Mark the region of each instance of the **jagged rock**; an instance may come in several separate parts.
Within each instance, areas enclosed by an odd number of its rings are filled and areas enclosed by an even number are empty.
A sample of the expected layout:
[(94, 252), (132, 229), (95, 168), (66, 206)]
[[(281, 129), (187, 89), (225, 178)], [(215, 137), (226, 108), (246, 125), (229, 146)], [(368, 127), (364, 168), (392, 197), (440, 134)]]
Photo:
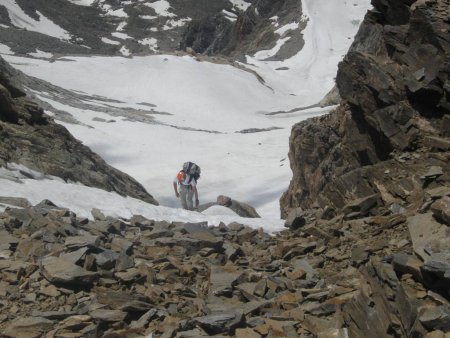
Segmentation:
[(425, 260), (429, 257), (429, 253), (426, 252), (426, 246), (430, 243), (434, 241), (438, 240), (442, 238), (447, 238), (447, 227), (435, 221), (431, 213), (427, 213), (423, 214), (419, 214), (408, 218), (408, 227), (412, 242), (415, 253), (421, 258)]
[(96, 264), (99, 268), (107, 270), (114, 268), (116, 265), (116, 261), (118, 260), (119, 254), (114, 251), (110, 250), (104, 250), (98, 254), (94, 254)]
[(13, 102), (12, 96), (11, 95), (7, 88), (0, 84), (0, 120), (15, 123), (17, 123), (19, 119), (19, 114)]
[(52, 283), (78, 284), (79, 285), (90, 285), (98, 278), (98, 274), (93, 272), (88, 271), (73, 263), (65, 259), (52, 257), (49, 257), (42, 260), (41, 265), (42, 273), (47, 280)]
[(3, 333), (5, 336), (13, 338), (36, 338), (41, 336), (52, 328), (53, 322), (47, 319), (38, 317), (29, 317), (27, 318), (19, 318), (11, 322), (8, 326)]
[(100, 321), (107, 322), (120, 322), (124, 320), (128, 313), (118, 310), (98, 309), (90, 312), (89, 311), (89, 315), (93, 318)]
[(133, 243), (130, 241), (124, 238), (120, 237), (114, 237), (111, 242), (111, 250), (113, 250), (119, 252), (130, 253), (132, 246), (133, 248)]
[(425, 310), (419, 317), (420, 322), (429, 330), (441, 330), (445, 332), (450, 332), (450, 311), (449, 306), (439, 306), (437, 307), (433, 307)]
[[(379, 192), (385, 202), (397, 198), (408, 199), (412, 196), (400, 191), (408, 186), (412, 188), (416, 172), (427, 172), (423, 168), (431, 164), (406, 158), (400, 159), (398, 164), (392, 161), (395, 152), (414, 152), (421, 147), (441, 152), (450, 149), (449, 140), (442, 137), (439, 132), (442, 117), (448, 115), (449, 107), (447, 99), (448, 85), (448, 55), (445, 51), (449, 49), (444, 12), (445, 2), (440, 0), (432, 2), (408, 2), (396, 1), (387, 3), (382, 1), (373, 2), (374, 10), (368, 13), (347, 55), (340, 64), (336, 81), (343, 102), (332, 114), (301, 122), (292, 128), (289, 155), (293, 176), (289, 188), (280, 201), (283, 216), (296, 207), (310, 207), (315, 203), (341, 208), (351, 200)], [(424, 126), (435, 121), (436, 129), (425, 130)], [(447, 161), (443, 155), (442, 162), (435, 162), (431, 165), (442, 166)], [(420, 36), (426, 40), (409, 39), (411, 36)], [(408, 163), (406, 168), (399, 163)]]
[(430, 255), (425, 262), (422, 267), (422, 272), (425, 281), (431, 288), (435, 289), (442, 290), (448, 294), (448, 286), (450, 282), (450, 251), (440, 253), (435, 253)]
[(285, 224), (285, 226), (294, 230), (298, 229), (305, 225), (306, 221), (305, 216), (305, 214), (302, 208), (295, 208), (297, 209), (291, 211), (286, 219)]
[(342, 211), (346, 216), (346, 217), (350, 219), (355, 217), (359, 217), (366, 216), (372, 209), (377, 207), (381, 205), (381, 195), (377, 194), (372, 195), (355, 200), (349, 203), (344, 207)]
[(447, 333), (447, 334), (442, 331), (438, 330), (436, 331), (435, 331), (427, 333), (426, 337), (424, 338), (448, 338), (448, 335), (450, 338), (450, 334)]
[(436, 218), (450, 226), (450, 198), (446, 196), (441, 199), (438, 200), (432, 204), (430, 208)]
[(105, 288), (96, 288), (94, 291), (97, 297), (97, 301), (101, 304), (106, 305), (113, 309), (120, 310), (126, 312), (142, 312), (150, 310), (152, 307), (148, 301), (147, 297), (137, 295), (124, 292), (118, 291), (109, 290)]
[(438, 166), (433, 166), (428, 169), (428, 170), (422, 177), (421, 175), (421, 179), (426, 180), (434, 179), (444, 174), (443, 173), (442, 167)]
[(133, 321), (130, 325), (130, 328), (135, 329), (141, 329), (145, 328), (149, 321), (156, 315), (158, 311), (155, 309), (150, 309), (140, 317), (137, 321)]
[(422, 282), (423, 280), (421, 269), (423, 265), (423, 262), (415, 257), (416, 256), (409, 255), (402, 253), (398, 253), (393, 256), (392, 264), (396, 272), (403, 274), (408, 273), (412, 275), (416, 281)]
[(253, 330), (253, 329), (248, 328), (246, 329), (236, 329), (236, 338), (261, 338), (261, 335)]
[(118, 256), (116, 259), (116, 261), (115, 270), (119, 272), (124, 271), (133, 267), (134, 267), (135, 264), (133, 258), (129, 257), (126, 253), (127, 252), (122, 251)]
[(77, 314), (73, 311), (49, 311), (45, 312), (37, 311), (33, 311), (32, 314), (33, 317), (38, 317), (45, 318), (51, 320), (61, 320)]
[(91, 235), (87, 234), (83, 234), (85, 235), (67, 237), (65, 241), (65, 246), (73, 250), (76, 250), (80, 248), (87, 247), (95, 248), (98, 246), (100, 239), (98, 236)]
[(368, 260), (369, 256), (369, 254), (367, 250), (367, 247), (357, 246), (356, 246), (352, 248), (351, 255), (351, 259), (354, 265), (358, 266), (364, 263)]
[(217, 334), (221, 333), (234, 334), (236, 329), (245, 325), (245, 318), (242, 313), (222, 313), (218, 314), (212, 314), (207, 316), (194, 318), (193, 321), (196, 325), (198, 325), (203, 329), (209, 334)]
[(441, 126), (441, 132), (442, 136), (446, 137), (450, 137), (450, 115), (444, 115), (442, 119)]
[(434, 200), (445, 197), (446, 196), (450, 196), (450, 187), (446, 186), (443, 186), (431, 189), (430, 189), (426, 191), (429, 196), (430, 196), (432, 200)]
[(426, 145), (432, 149), (433, 150), (437, 150), (446, 151), (450, 150), (450, 140), (448, 139), (435, 136), (427, 136), (425, 140)]

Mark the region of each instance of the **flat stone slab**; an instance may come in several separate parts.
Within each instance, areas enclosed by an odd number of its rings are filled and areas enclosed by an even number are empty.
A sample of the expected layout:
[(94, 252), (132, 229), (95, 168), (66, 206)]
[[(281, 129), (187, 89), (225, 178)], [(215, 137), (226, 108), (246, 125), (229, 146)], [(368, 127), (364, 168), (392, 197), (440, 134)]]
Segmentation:
[(18, 244), (20, 239), (11, 235), (6, 231), (0, 231), (0, 245), (5, 245)]
[(108, 322), (119, 322), (124, 320), (128, 313), (118, 310), (97, 309), (97, 310), (92, 311), (88, 314), (93, 318), (101, 321)]
[(51, 329), (53, 325), (52, 321), (44, 318), (38, 317), (28, 317), (24, 318), (19, 318), (15, 320), (9, 324), (3, 333), (5, 336), (13, 338), (34, 338), (42, 336), (46, 332), (47, 332)]
[(48, 257), (41, 261), (41, 268), (42, 273), (47, 280), (52, 283), (62, 283), (88, 285), (93, 283), (98, 277), (97, 273), (88, 271), (81, 267), (65, 259), (52, 257)]
[(433, 241), (437, 241), (447, 236), (446, 226), (437, 222), (434, 218), (432, 212), (422, 214), (418, 214), (407, 219), (408, 228), (409, 230), (413, 245), (414, 252), (424, 261), (429, 257), (429, 253), (427, 253), (425, 249), (428, 244)]

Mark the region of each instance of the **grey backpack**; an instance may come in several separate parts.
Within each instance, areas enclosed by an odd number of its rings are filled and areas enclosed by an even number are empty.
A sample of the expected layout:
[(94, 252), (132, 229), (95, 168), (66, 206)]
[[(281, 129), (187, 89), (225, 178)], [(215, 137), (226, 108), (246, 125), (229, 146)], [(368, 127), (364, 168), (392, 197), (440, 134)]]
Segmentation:
[(191, 179), (194, 178), (196, 182), (197, 182), (200, 177), (201, 172), (201, 168), (196, 164), (192, 162), (185, 162), (183, 165), (183, 170), (185, 173), (190, 175)]

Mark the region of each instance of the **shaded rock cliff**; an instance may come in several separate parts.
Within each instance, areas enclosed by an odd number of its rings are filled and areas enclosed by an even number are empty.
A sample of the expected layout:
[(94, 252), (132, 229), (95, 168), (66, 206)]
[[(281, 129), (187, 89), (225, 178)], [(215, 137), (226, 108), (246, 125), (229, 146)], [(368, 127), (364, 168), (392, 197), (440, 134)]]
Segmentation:
[(24, 92), (19, 85), (21, 74), (12, 68), (0, 58), (0, 166), (5, 166), (9, 163), (17, 163), (42, 173), (59, 177), (67, 181), (79, 182), (85, 185), (110, 191), (140, 199), (153, 204), (158, 203), (139, 183), (129, 176), (110, 166), (101, 158), (77, 140), (62, 126), (57, 124), (49, 117), (44, 114), (42, 109), (33, 102), (27, 99)]
[[(449, 65), (450, 40), (448, 8), (449, 0), (425, 1), (399, 0), (384, 1), (372, 0), (374, 9), (368, 12), (348, 53), (338, 68), (337, 85), (344, 102), (331, 114), (302, 122), (294, 126), (291, 134), (289, 155), (293, 176), (289, 188), (280, 201), (282, 216), (286, 217), (290, 210), (298, 207), (327, 206), (337, 211), (343, 210), (348, 214), (356, 211), (352, 207), (368, 197), (377, 212), (382, 212), (396, 204), (407, 208), (418, 207), (424, 202), (424, 189), (437, 187), (450, 179), (449, 153), (450, 149), (449, 128), (450, 98)], [(370, 207), (360, 214), (352, 213), (356, 217), (370, 212)]]
[(300, 22), (298, 28), (283, 33), (283, 37), (289, 37), (289, 39), (272, 59), (285, 59), (296, 54), (304, 45), (302, 34), (305, 24), (301, 22), (302, 12), (301, 2), (296, 0), (259, 0), (253, 2), (246, 10), (233, 13), (235, 17), (231, 18), (222, 12), (217, 14), (192, 21), (187, 25), (180, 43), (180, 49), (192, 48), (196, 53), (205, 53), (209, 55), (226, 55), (237, 57), (249, 54), (253, 54), (260, 50), (270, 49), (274, 47), (280, 36), (276, 31), (281, 26), (295, 22)]

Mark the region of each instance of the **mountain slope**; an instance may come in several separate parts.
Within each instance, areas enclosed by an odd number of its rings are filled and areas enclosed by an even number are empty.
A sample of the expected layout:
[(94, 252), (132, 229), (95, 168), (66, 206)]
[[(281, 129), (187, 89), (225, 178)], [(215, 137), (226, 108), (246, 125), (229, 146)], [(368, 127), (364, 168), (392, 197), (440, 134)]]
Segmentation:
[(63, 127), (44, 114), (43, 110), (33, 102), (27, 99), (22, 89), (14, 84), (20, 76), (18, 72), (8, 66), (4, 60), (0, 58), (0, 86), (1, 94), (0, 101), (1, 105), (0, 114), (0, 138), (2, 146), (0, 150), (0, 163), (2, 167), (6, 166), (10, 163), (22, 164), (41, 173), (60, 177), (66, 181), (79, 182), (89, 186), (97, 187), (109, 191), (114, 191), (120, 194), (136, 197), (152, 204), (157, 204), (156, 200), (136, 181), (129, 176), (106, 164), (104, 160), (78, 141)]

